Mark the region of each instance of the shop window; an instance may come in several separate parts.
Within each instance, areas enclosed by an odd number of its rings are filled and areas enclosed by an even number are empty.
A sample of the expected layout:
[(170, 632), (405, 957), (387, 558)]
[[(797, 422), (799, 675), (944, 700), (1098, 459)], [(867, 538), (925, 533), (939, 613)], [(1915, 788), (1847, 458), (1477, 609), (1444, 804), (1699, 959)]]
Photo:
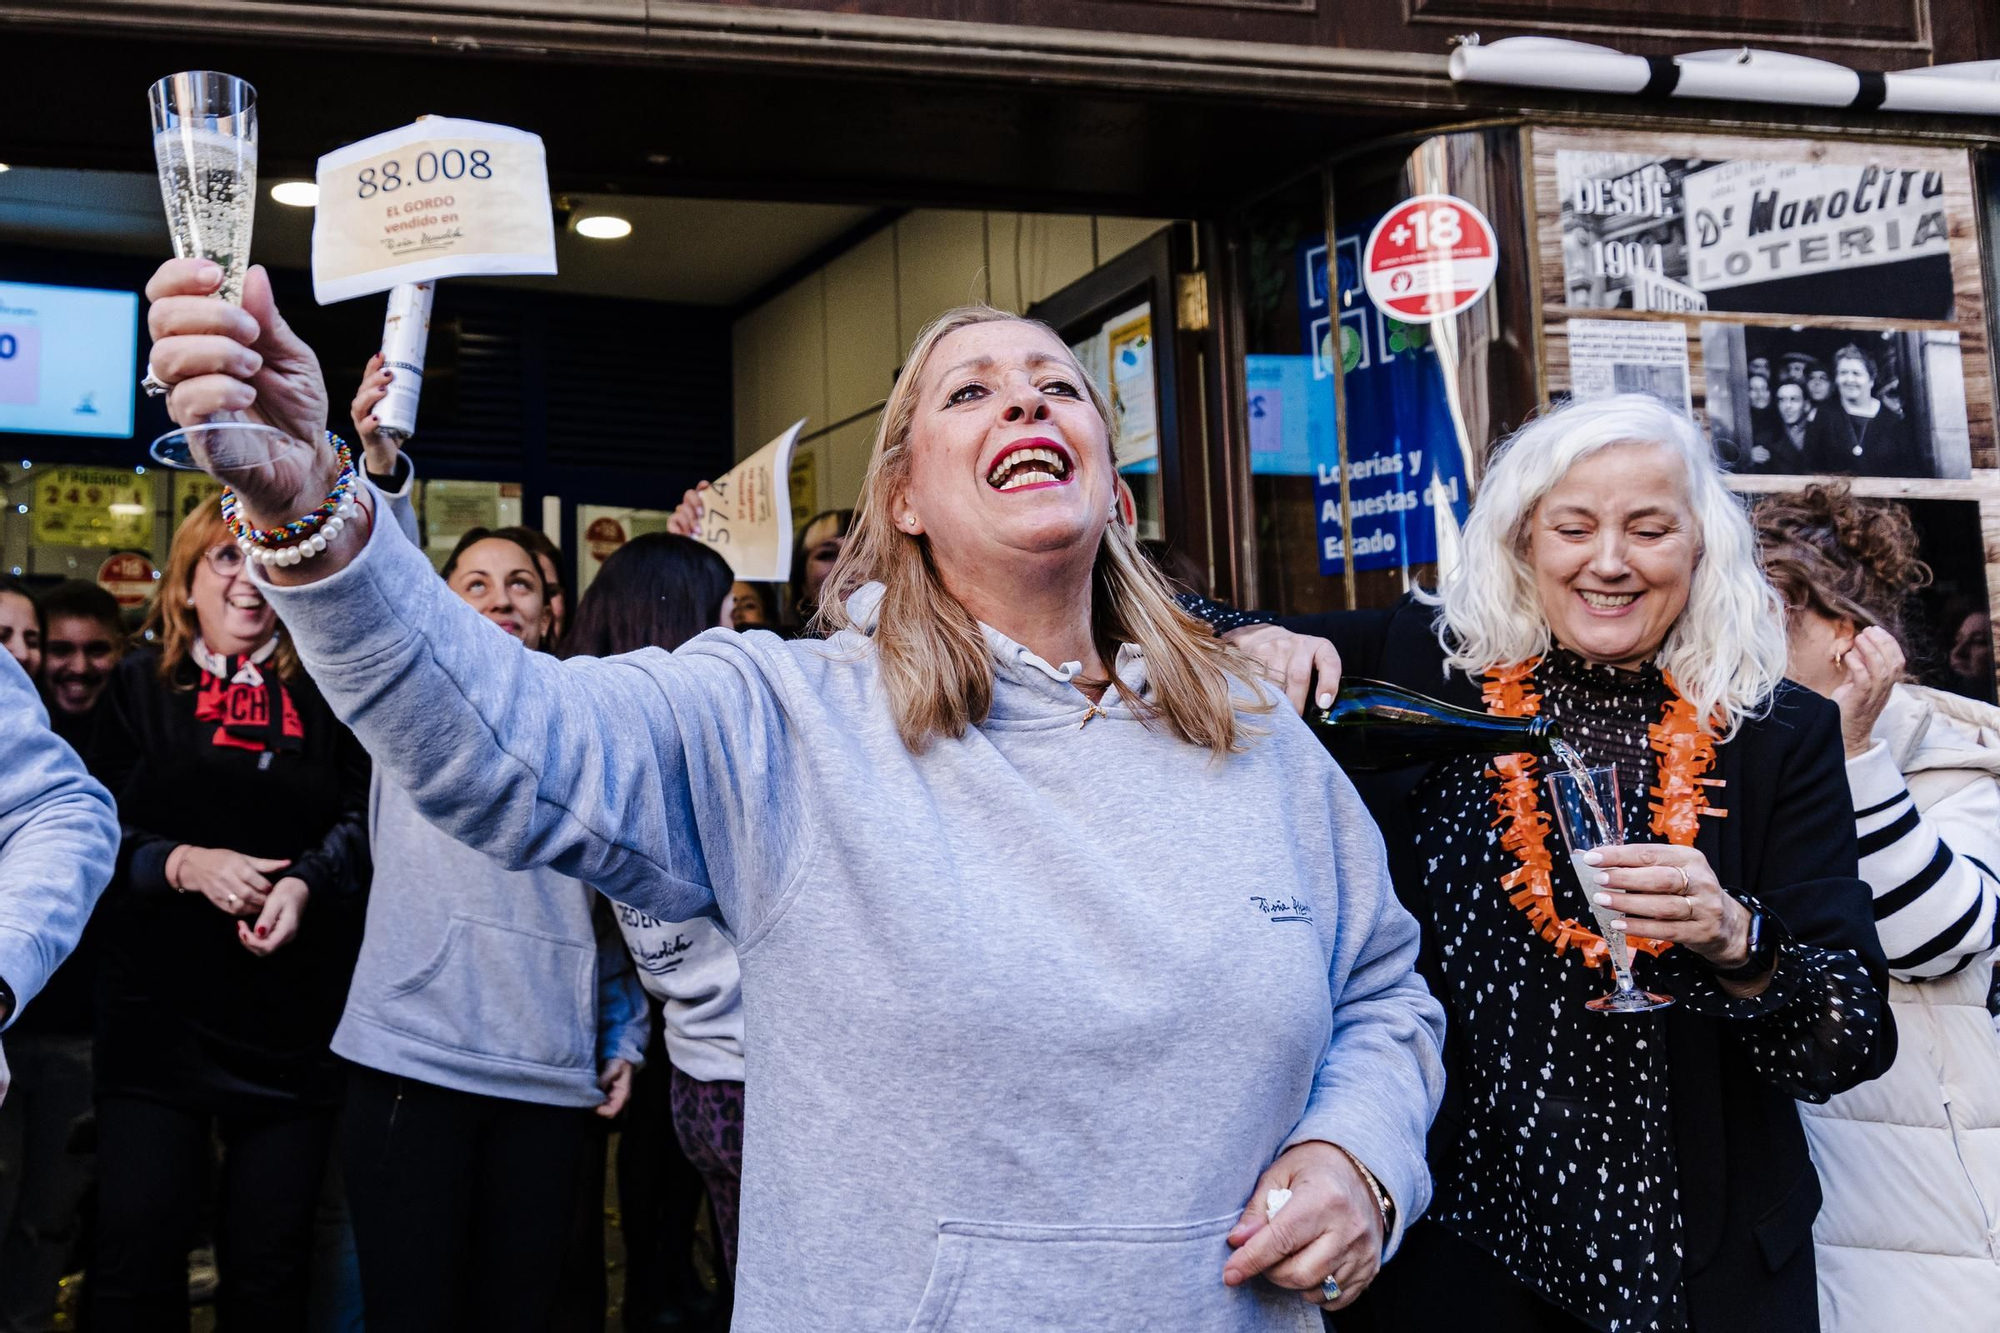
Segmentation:
[[(1239, 221), (1240, 293), (1245, 313), (1244, 396), (1260, 602), (1291, 613), (1389, 604), (1413, 587), (1434, 584), (1441, 563), (1451, 561), (1487, 445), (1524, 416), (1534, 394), (1526, 302), (1527, 246), (1520, 219), (1518, 131), (1496, 129), (1386, 145), (1299, 180), (1248, 210)], [(1395, 307), (1392, 288), (1367, 281), (1369, 243), (1387, 214), (1415, 196), (1436, 196), (1437, 202), (1386, 228), (1393, 234), (1482, 235), (1487, 263), (1464, 308), (1430, 319)]]
[(472, 529), (516, 526), (522, 522), (522, 489), (519, 483), (443, 480), (417, 481), (413, 495), (425, 552), (440, 569), (459, 540)]

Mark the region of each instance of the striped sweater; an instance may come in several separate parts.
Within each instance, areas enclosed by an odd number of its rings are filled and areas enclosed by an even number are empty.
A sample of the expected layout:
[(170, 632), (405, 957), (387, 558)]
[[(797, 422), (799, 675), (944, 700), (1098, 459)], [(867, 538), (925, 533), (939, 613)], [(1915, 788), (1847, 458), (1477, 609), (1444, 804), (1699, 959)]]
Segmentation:
[(1876, 727), (1874, 745), (1846, 766), (1856, 812), (1860, 873), (1873, 890), (1878, 931), (1895, 977), (1919, 982), (1956, 973), (1996, 945), (1996, 919), (2000, 908), (2000, 737), (1981, 725), (1991, 708), (1937, 692), (1899, 685)]
[(1894, 973), (1889, 996), (1900, 1037), (1897, 1060), (1887, 1073), (1820, 1106), (1800, 1105), (1825, 1201), (1813, 1227), (1821, 1325), (1825, 1333), (1958, 1333), (1990, 1328), (2000, 1304), (2000, 1047), (1984, 1003), (1992, 969), (2000, 850), (2000, 710), (1952, 695), (1900, 685), (1873, 730), (1874, 745), (1847, 763), (1864, 877), (1872, 887), (1880, 935)]

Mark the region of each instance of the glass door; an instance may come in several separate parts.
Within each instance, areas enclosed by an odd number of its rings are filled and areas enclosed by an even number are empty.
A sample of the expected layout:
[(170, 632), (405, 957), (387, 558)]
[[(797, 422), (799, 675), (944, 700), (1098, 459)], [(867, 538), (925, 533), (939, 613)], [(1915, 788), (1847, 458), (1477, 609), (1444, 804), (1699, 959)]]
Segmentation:
[[(1238, 214), (1229, 230), (1228, 276), (1240, 310), (1240, 348), (1232, 360), (1247, 446), (1251, 577), (1237, 582), (1263, 608), (1289, 613), (1387, 605), (1413, 587), (1434, 584), (1441, 563), (1450, 561), (1487, 446), (1525, 418), (1537, 400), (1532, 255), (1525, 220), (1520, 129), (1510, 125), (1386, 142), (1352, 153), (1269, 194)], [(1429, 243), (1455, 246), (1457, 268), (1407, 261)], [(1435, 283), (1442, 295), (1419, 299)]]

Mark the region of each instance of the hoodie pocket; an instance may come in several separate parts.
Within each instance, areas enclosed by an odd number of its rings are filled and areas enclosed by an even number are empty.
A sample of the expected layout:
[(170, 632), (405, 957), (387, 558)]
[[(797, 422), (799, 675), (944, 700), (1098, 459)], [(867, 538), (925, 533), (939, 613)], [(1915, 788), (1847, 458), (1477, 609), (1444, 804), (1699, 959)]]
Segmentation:
[(1319, 1313), (1291, 1292), (1280, 1292), (1261, 1282), (1230, 1290), (1222, 1281), (1222, 1269), (1230, 1251), (1225, 1239), (1240, 1215), (1178, 1225), (1054, 1226), (947, 1220), (939, 1224), (932, 1271), (908, 1333), (1086, 1333), (1115, 1328), (1318, 1331)]
[(582, 942), (454, 912), (438, 950), (420, 970), (391, 987), (374, 1007), (377, 1022), (429, 1044), (494, 1059), (550, 1067), (593, 1067), (595, 948)]

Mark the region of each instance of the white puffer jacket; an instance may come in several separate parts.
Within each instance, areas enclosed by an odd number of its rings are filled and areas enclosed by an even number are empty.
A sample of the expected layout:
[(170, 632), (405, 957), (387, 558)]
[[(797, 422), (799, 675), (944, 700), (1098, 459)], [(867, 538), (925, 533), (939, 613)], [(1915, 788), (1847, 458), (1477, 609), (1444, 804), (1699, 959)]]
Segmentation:
[(1982, 1333), (2000, 1327), (2000, 1042), (1985, 1004), (1993, 974), (2000, 863), (2000, 709), (1941, 692), (1899, 685), (1873, 732), (1875, 746), (1847, 763), (1862, 856), (1861, 873), (1875, 894), (1878, 925), (1893, 974), (1890, 998), (1899, 1033), (1899, 1054), (1888, 1074), (1819, 1106), (1800, 1104), (1826, 1201), (1814, 1227), (1822, 1326), (1829, 1333)]

